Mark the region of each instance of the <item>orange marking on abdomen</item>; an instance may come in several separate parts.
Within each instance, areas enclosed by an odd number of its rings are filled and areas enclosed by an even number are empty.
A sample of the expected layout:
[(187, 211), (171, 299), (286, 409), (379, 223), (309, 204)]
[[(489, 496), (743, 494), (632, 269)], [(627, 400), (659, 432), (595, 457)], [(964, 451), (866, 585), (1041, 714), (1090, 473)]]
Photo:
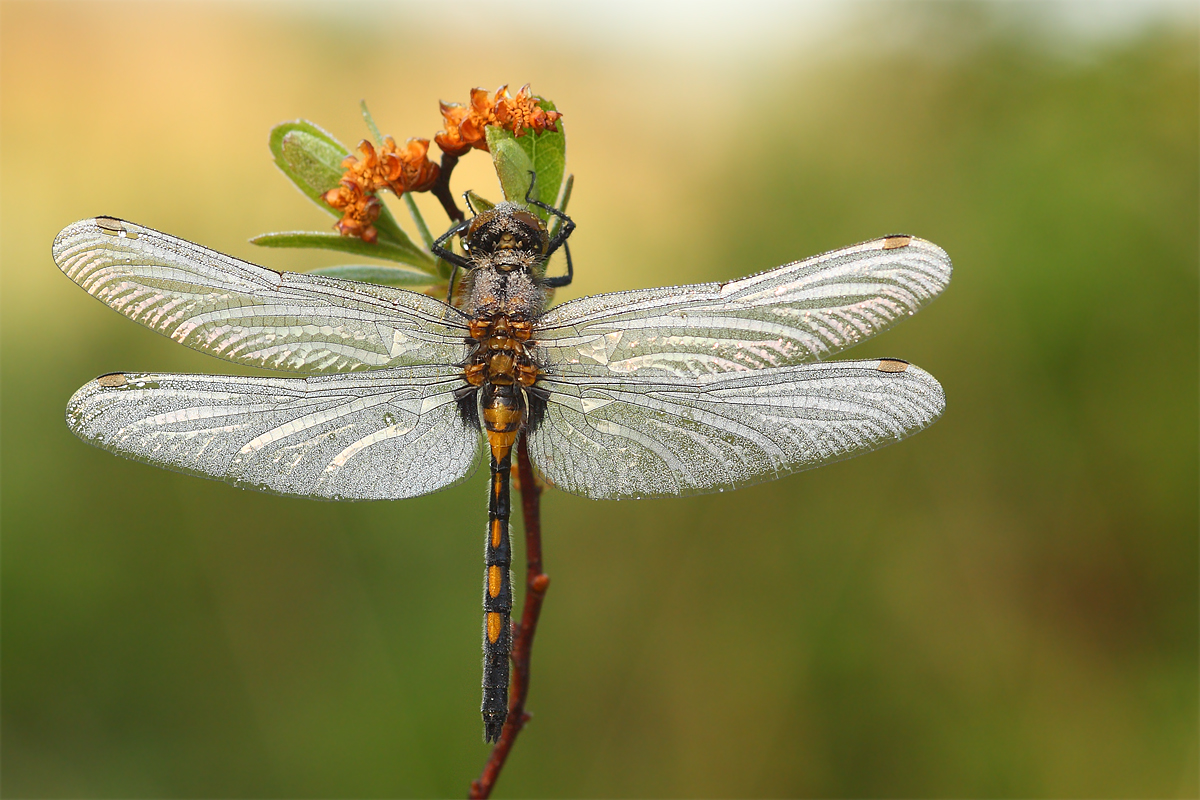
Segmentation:
[(491, 546), (494, 548), (499, 548), (502, 540), (503, 528), (501, 520), (497, 519), (492, 522), (491, 541)]
[(494, 598), (498, 596), (500, 592), (502, 584), (502, 567), (494, 565), (488, 568), (488, 592), (490, 597)]
[(494, 643), (499, 639), (503, 624), (503, 618), (501, 614), (497, 612), (488, 612), (486, 615), (487, 637), (489, 642)]
[(499, 432), (488, 430), (487, 436), (493, 457), (498, 462), (508, 455), (517, 437), (517, 431), (505, 432)]
[(519, 426), (523, 419), (523, 413), (520, 409), (506, 408), (499, 407), (497, 408), (485, 408), (483, 412), (484, 421), (493, 427), (499, 429), (512, 428), (514, 429)]

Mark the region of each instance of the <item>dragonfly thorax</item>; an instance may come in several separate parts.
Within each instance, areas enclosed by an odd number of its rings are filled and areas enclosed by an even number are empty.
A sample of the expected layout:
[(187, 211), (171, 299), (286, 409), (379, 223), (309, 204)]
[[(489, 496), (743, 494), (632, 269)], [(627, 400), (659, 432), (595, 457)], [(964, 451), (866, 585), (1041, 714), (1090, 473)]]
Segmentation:
[(461, 288), (464, 299), (464, 311), (472, 318), (507, 316), (511, 318), (530, 320), (541, 314), (548, 295), (537, 276), (546, 257), (548, 242), (546, 227), (537, 216), (518, 204), (505, 202), (483, 212), (473, 219), (463, 238), (463, 246), (470, 264)]
[(501, 266), (493, 263), (478, 265), (467, 273), (462, 283), (462, 290), (464, 297), (463, 310), (471, 319), (495, 319), (501, 317), (524, 320), (531, 320), (540, 316), (547, 300), (547, 290), (539, 282), (534, 273), (535, 262), (518, 269), (510, 265)]

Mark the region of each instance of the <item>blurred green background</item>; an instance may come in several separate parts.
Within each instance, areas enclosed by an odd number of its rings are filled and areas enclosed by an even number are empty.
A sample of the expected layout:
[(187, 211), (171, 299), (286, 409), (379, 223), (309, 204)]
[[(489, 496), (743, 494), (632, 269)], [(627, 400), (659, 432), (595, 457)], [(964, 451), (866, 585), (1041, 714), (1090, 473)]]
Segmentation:
[[(0, 157), (3, 792), (6, 797), (354, 797), (463, 795), (486, 757), (479, 724), (479, 604), (485, 481), (399, 503), (329, 504), (269, 497), (124, 461), (76, 441), (62, 424), (65, 400), (89, 378), (115, 370), (237, 372), (147, 331), (91, 300), (53, 267), (49, 246), (58, 229), (88, 214), (116, 214), (282, 270), (343, 262), (337, 255), (255, 250), (245, 239), (262, 232), (332, 224), (273, 168), (265, 142), (273, 123), (305, 116), (351, 145), (366, 134), (356, 103), (366, 97), (385, 133), (430, 137), (440, 128), (437, 99), (465, 101), (470, 87), (529, 82), (566, 113), (577, 282), (559, 296), (736, 277), (885, 233), (909, 231), (945, 246), (957, 268), (946, 295), (906, 324), (852, 351), (852, 357), (901, 356), (937, 375), (948, 394), (947, 415), (926, 433), (878, 453), (731, 494), (672, 501), (596, 503), (552, 492), (544, 500), (546, 567), (553, 579), (534, 656), (533, 720), (512, 756), (497, 796), (1197, 797), (1198, 637), (1198, 59), (1196, 15), (1181, 7), (931, 4), (677, 6), (466, 3), (447, 9), (387, 5), (8, 3), (0, 4)], [(454, 185), (497, 195), (486, 156), (472, 155)]]

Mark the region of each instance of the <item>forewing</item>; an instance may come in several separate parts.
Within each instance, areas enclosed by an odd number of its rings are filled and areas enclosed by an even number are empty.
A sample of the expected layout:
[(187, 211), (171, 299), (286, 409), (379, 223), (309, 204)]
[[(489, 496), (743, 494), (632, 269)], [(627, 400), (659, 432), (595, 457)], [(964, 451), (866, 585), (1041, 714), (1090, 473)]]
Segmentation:
[(420, 364), (453, 364), (464, 358), (465, 323), (460, 312), (437, 300), (414, 292), (331, 278), (270, 270), (157, 231), (109, 217), (82, 220), (64, 229), (55, 239), (52, 255), (63, 272), (90, 294), (126, 316), (189, 347), (227, 360), (258, 367), (307, 373), (324, 373)]
[(541, 363), (556, 374), (607, 374), (615, 376), (703, 376), (743, 370), (786, 366), (821, 360), (887, 328), (924, 306), (944, 289), (951, 276), (951, 261), (942, 249), (927, 241), (907, 236), (893, 236), (867, 242), (723, 284), (716, 283), (623, 292), (580, 298), (551, 310), (537, 323), (536, 352)]
[(453, 393), (465, 383), (456, 368), (404, 367), (362, 374), (288, 379), (158, 374), (115, 374), (103, 376), (81, 388), (68, 403), (67, 424), (78, 437), (118, 455), (196, 475), (224, 480), (237, 486), (288, 495), (330, 499), (396, 499), (425, 494), (455, 483), (471, 474), (480, 446), (480, 430), (464, 423)]
[(701, 379), (670, 377), (630, 381), (615, 377), (550, 377), (537, 384), (549, 391), (545, 414), (529, 438), (531, 456), (543, 475), (560, 489), (595, 499), (676, 496), (733, 489), (866, 452), (901, 439), (932, 424), (945, 408), (942, 388), (931, 375), (902, 361), (888, 359), (811, 364), (709, 376)]

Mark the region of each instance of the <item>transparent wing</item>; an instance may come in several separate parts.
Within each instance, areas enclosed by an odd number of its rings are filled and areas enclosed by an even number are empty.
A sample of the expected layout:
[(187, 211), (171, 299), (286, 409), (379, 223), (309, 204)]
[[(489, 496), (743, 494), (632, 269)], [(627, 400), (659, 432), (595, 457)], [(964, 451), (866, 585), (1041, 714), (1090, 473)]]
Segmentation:
[(471, 474), (480, 448), (480, 431), (462, 421), (453, 392), (465, 384), (458, 368), (405, 367), (354, 375), (286, 379), (164, 374), (115, 374), (103, 376), (81, 388), (68, 403), (67, 424), (78, 437), (118, 455), (196, 475), (224, 480), (239, 486), (288, 495), (333, 499), (395, 499), (425, 494), (458, 482)]
[(944, 407), (943, 389), (931, 375), (902, 361), (888, 359), (811, 364), (694, 378), (642, 378), (632, 381), (614, 377), (552, 377), (538, 383), (550, 391), (544, 416), (529, 438), (531, 456), (542, 473), (560, 489), (595, 499), (674, 496), (722, 491), (751, 484), (872, 450), (921, 430), (937, 419)]
[(951, 276), (951, 263), (945, 252), (930, 242), (907, 236), (891, 236), (842, 249), (736, 281), (623, 292), (582, 298), (552, 309), (537, 323), (537, 357), (547, 369), (558, 374), (596, 374), (642, 376), (702, 376), (742, 370), (785, 366), (821, 360), (885, 329), (924, 306), (944, 289)]
[(232, 361), (263, 368), (312, 373), (323, 373), (418, 364), (451, 364), (464, 358), (465, 323), (461, 314), (438, 300), (414, 292), (331, 278), (270, 270), (157, 231), (109, 217), (82, 220), (64, 229), (55, 239), (52, 255), (63, 272), (90, 294), (126, 316), (192, 348)]

